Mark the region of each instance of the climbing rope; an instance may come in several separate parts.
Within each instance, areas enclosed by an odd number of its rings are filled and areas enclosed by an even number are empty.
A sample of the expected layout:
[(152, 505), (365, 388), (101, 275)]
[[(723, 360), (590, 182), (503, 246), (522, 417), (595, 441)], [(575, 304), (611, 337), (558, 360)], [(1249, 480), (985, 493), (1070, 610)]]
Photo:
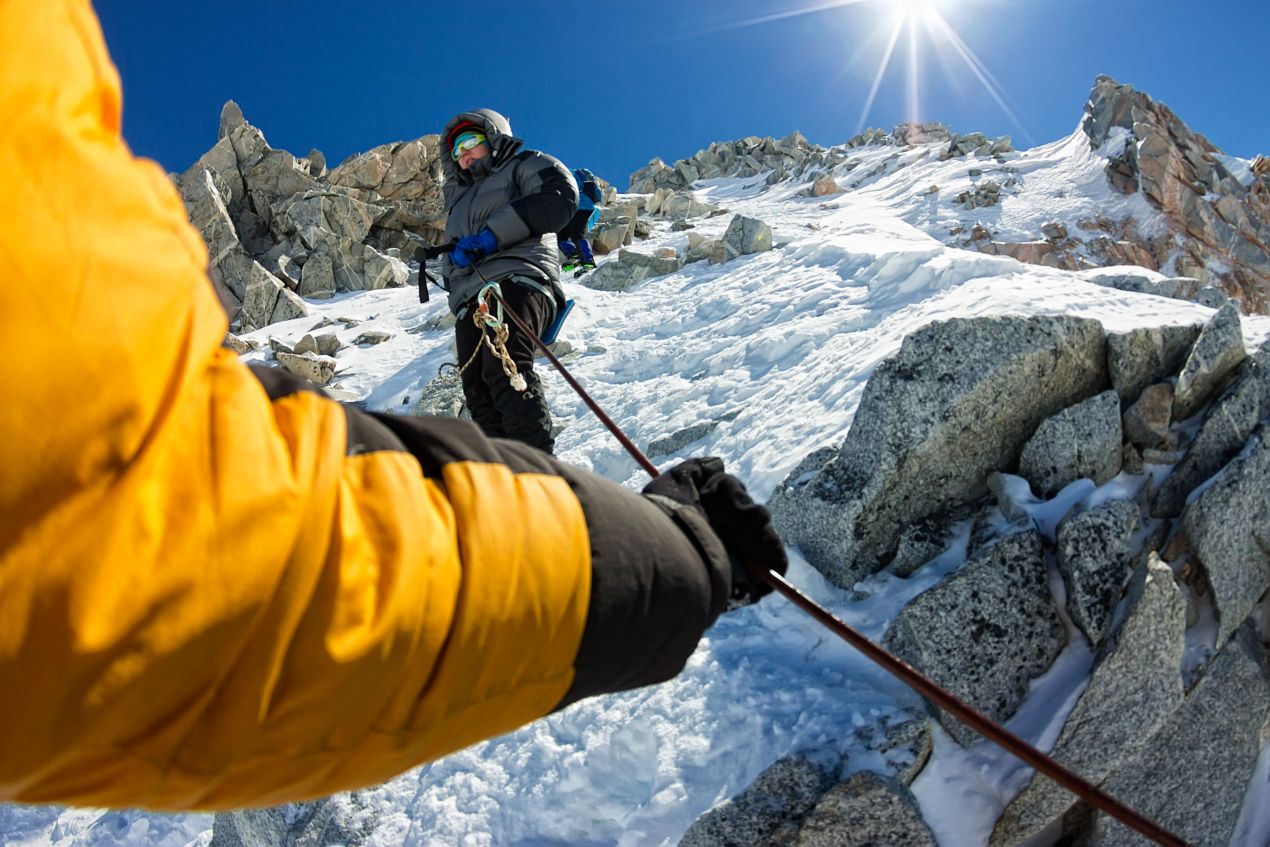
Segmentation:
[[(768, 568), (759, 572), (766, 583), (873, 661), (957, 719), (1085, 801), (1163, 847), (1189, 847), (1186, 842), (1086, 780), (950, 693), (909, 665), (875, 644), (800, 591), (782, 575)], [(503, 309), (505, 314), (541, 351), (634, 459), (654, 478), (661, 474), (657, 468), (577, 382), (541, 339), (506, 303), (497, 287), (486, 283), (481, 296), (488, 290)], [(474, 265), (478, 275), (486, 281), (478, 266)]]

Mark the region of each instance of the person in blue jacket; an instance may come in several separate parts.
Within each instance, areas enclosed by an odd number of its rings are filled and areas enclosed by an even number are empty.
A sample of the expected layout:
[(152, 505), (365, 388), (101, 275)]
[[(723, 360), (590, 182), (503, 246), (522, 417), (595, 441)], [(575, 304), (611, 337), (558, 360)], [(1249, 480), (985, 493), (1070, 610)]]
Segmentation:
[(587, 239), (586, 234), (593, 226), (599, 214), (598, 204), (601, 199), (601, 192), (594, 174), (586, 168), (575, 168), (572, 173), (578, 187), (579, 197), (577, 210), (565, 228), (558, 232), (558, 245), (565, 258), (561, 268), (566, 271), (594, 269), (595, 265), (592, 248)]

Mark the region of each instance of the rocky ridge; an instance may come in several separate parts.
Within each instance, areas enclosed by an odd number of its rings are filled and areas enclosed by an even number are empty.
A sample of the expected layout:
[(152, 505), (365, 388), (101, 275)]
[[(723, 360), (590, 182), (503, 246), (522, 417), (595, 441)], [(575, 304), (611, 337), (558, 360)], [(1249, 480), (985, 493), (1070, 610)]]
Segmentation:
[(1169, 225), (1167, 234), (1138, 242), (1148, 253), (1135, 263), (1216, 285), (1245, 305), (1246, 312), (1266, 313), (1270, 296), (1270, 179), (1255, 169), (1244, 175), (1232, 171), (1230, 159), (1202, 135), (1194, 133), (1170, 108), (1104, 75), (1097, 80), (1086, 107), (1083, 128), (1092, 149), (1103, 151), (1109, 160), (1106, 169), (1109, 184), (1124, 194), (1140, 192), (1163, 214)]
[[(1195, 844), (1227, 845), (1270, 721), (1270, 598), (1270, 344), (1250, 354), (1245, 350), (1235, 303), (1228, 303), (1204, 326), (1149, 329), (1108, 336), (1097, 322), (1063, 317), (972, 319), (932, 324), (911, 335), (871, 378), (843, 445), (808, 457), (768, 501), (780, 534), (831, 580), (847, 588), (873, 572), (909, 574), (945, 551), (968, 521), (971, 541), (966, 565), (910, 602), (891, 623), (884, 640), (888, 649), (996, 721), (1009, 720), (1026, 696), (1029, 686), (1074, 639), (1094, 654), (1089, 684), (1068, 714), (1053, 757)], [(1005, 847), (1038, 836), (1092, 844), (1125, 844), (1126, 831), (1039, 775), (1005, 808), (990, 842)], [(821, 797), (766, 795), (766, 815), (757, 822), (745, 795), (705, 816), (682, 842), (699, 847), (727, 844), (730, 821), (793, 844), (823, 843), (824, 829), (810, 810), (847, 784), (828, 777)], [(873, 789), (916, 816), (904, 833), (892, 834), (895, 817), (862, 832), (860, 819), (835, 834), (844, 843), (929, 843), (929, 833), (903, 780), (888, 770)], [(908, 731), (926, 733), (932, 720), (963, 745), (978, 740), (974, 732), (934, 710)], [(1150, 777), (1159, 768), (1186, 775), (1166, 799)], [(1030, 399), (998, 413), (984, 426), (984, 404), (1009, 396)]]
[[(1164, 224), (1094, 208), (1075, 220), (1046, 222), (1031, 240), (1002, 240), (995, 235), (990, 219), (948, 229), (946, 242), (1032, 264), (1074, 271), (1136, 265), (1170, 277), (1163, 282), (1130, 273), (1090, 276), (1097, 283), (1218, 305), (1233, 297), (1247, 313), (1265, 314), (1270, 307), (1270, 162), (1261, 156), (1247, 169), (1186, 126), (1171, 110), (1142, 93), (1105, 76), (1098, 79), (1085, 106), (1082, 130), (1090, 150), (1104, 159), (1107, 184), (1119, 194), (1141, 194)], [(973, 186), (952, 196), (952, 204), (968, 211), (993, 209), (1023, 188), (1012, 162), (1017, 158), (1009, 137), (991, 139), (978, 133), (959, 135), (938, 123), (909, 124), (888, 132), (874, 128), (830, 149), (811, 144), (798, 132), (779, 140), (753, 137), (715, 144), (669, 166), (657, 157), (632, 175), (625, 214), (631, 222), (638, 212), (684, 219), (720, 212), (694, 200), (693, 185), (700, 179), (762, 177), (768, 185), (804, 182), (809, 196), (828, 196), (855, 189), (904, 166), (898, 151), (925, 148), (937, 162), (961, 157), (976, 163), (967, 170)], [(896, 155), (862, 171), (858, 151), (894, 147)], [(940, 195), (940, 187), (932, 184), (925, 194)]]

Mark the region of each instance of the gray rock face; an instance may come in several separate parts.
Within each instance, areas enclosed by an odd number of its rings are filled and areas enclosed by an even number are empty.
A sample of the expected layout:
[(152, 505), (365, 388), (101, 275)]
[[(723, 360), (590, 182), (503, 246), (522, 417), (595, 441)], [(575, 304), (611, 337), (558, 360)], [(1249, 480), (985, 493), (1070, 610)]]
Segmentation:
[(1037, 493), (1048, 498), (1076, 479), (1090, 478), (1100, 485), (1118, 475), (1121, 466), (1123, 437), (1119, 399), (1115, 390), (1109, 390), (1066, 409), (1042, 422), (1033, 436), (1024, 446), (1019, 461), (1019, 473), (1030, 482)]
[(1218, 614), (1220, 646), (1242, 622), (1270, 585), (1270, 427), (1262, 423), (1255, 431), (1243, 453), (1219, 472), (1211, 485), (1183, 510), (1182, 525), (1206, 572)]
[(721, 241), (729, 259), (742, 255), (747, 255), (771, 250), (773, 246), (773, 235), (769, 226), (762, 221), (736, 214), (732, 219)]
[(879, 732), (876, 727), (867, 725), (856, 730), (854, 736), (860, 745), (881, 754), (885, 765), (885, 775), (909, 786), (924, 768), (933, 751), (933, 726), (928, 714), (905, 711), (888, 719)]
[(656, 255), (643, 253), (632, 250), (620, 250), (618, 259), (619, 263), (647, 269), (650, 276), (662, 275), (673, 273), (681, 268), (682, 264), (676, 255)]
[[(1187, 709), (1183, 691), (1197, 676), (1186, 650), (1189, 599), (1175, 585), (1172, 570), (1154, 554), (1129, 580), (1129, 597), (1120, 598), (1127, 577), (1141, 558), (1133, 553), (1139, 515), (1152, 493), (1149, 486), (1132, 501), (1117, 501), (1067, 516), (1057, 527), (1054, 555), (1066, 585), (1072, 618), (1097, 652), (1093, 673), (1054, 747), (1057, 759), (1096, 783), (1140, 779), (1142, 793), (1152, 792), (1150, 770), (1197, 771), (1201, 783), (1224, 798), (1206, 819), (1223, 837), (1207, 842), (1166, 821), (1198, 843), (1227, 843), (1259, 745), (1255, 730), (1231, 730), (1241, 756), (1191, 756), (1193, 746), (1221, 746), (1221, 727), (1193, 745), (1173, 718)], [(1202, 487), (1177, 523), (1154, 524), (1146, 549), (1155, 549), (1178, 528), (1171, 559), (1190, 551), (1196, 583), (1203, 582), (1217, 611), (1219, 649), (1270, 587), (1270, 425), (1262, 425), (1245, 444), (1240, 440), (1263, 412), (1264, 364), (1247, 359), (1208, 411), (1184, 460), (1169, 429), (1170, 386), (1162, 381), (1142, 392), (1124, 418), (1143, 452), (1125, 444), (1138, 463), (1181, 463), (1172, 478), (1186, 477), (1193, 465)], [(1045, 582), (1046, 545), (1036, 531), (1026, 531), (977, 550), (965, 566), (910, 603), (894, 621), (885, 639), (892, 651), (995, 719), (1004, 720), (1017, 709), (1029, 681), (1048, 668), (1063, 645), (1062, 631)], [(769, 506), (779, 513), (777, 523), (805, 528), (802, 550), (860, 549), (879, 519), (868, 496), (899, 498), (910, 517), (891, 524), (899, 539), (892, 570), (901, 577), (943, 550), (953, 520), (985, 508), (982, 501), (939, 502), (937, 485), (896, 491), (906, 480), (902, 472), (885, 478), (884, 495), (871, 494), (876, 474), (902, 464), (933, 426), (957, 419), (956, 394), (933, 424), (921, 417), (924, 382), (917, 362), (936, 362), (939, 356), (929, 349), (895, 377), (892, 359), (879, 368), (874, 380), (890, 379), (890, 394), (915, 400), (903, 416), (907, 429), (888, 430), (878, 424), (878, 409), (901, 416), (885, 403), (870, 406), (871, 381), (844, 447), (808, 457), (774, 494)], [(1006, 811), (992, 837), (992, 847), (1017, 844), (1036, 836), (1080, 843), (1140, 843), (1111, 829), (1065, 791), (1042, 779), (1029, 786)], [(799, 825), (785, 821), (758, 843), (853, 843), (855, 820), (812, 812)], [(1244, 680), (1244, 688), (1253, 688), (1258, 708), (1249, 708), (1237, 697), (1218, 695), (1188, 716), (1192, 725), (1221, 709), (1249, 713), (1248, 726), (1270, 727), (1270, 688)], [(1091, 399), (1114, 432), (1120, 406), (1120, 392), (1110, 390)], [(1158, 365), (1170, 359), (1162, 333), (1149, 340), (1147, 373), (1167, 378)], [(816, 809), (833, 809), (850, 798), (841, 786), (827, 793)], [(949, 733), (963, 745), (975, 739), (974, 733), (944, 718)], [(851, 448), (866, 431), (875, 452), (862, 459)], [(838, 568), (844, 583), (867, 570), (857, 562)], [(908, 826), (872, 843), (906, 843)], [(931, 464), (959, 462), (946, 443)], [(1061, 440), (1090, 442), (1098, 438), (1074, 430)], [(935, 383), (954, 383), (954, 374), (932, 369)], [(938, 351), (964, 355), (969, 344), (951, 343)], [(996, 517), (974, 539), (1002, 531)], [(1117, 456), (1126, 455), (1118, 437), (1109, 439)], [(1035, 379), (1009, 395), (1035, 391)], [(1167, 730), (1178, 736), (1159, 754)], [(1001, 464), (973, 478), (991, 480)], [(1020, 585), (1021, 574), (1032, 574), (1031, 585)], [(1133, 764), (1148, 754), (1156, 757), (1146, 764)], [(1186, 794), (1182, 782), (1167, 791)], [(886, 441), (896, 431), (909, 439)], [(883, 448), (898, 443), (891, 459)], [(910, 475), (923, 466), (904, 465)], [(992, 369), (979, 366), (980, 380)]]
[(1181, 368), (1200, 333), (1200, 326), (1173, 326), (1169, 327), (1137, 329), (1125, 334), (1111, 334), (1107, 336), (1108, 368), (1112, 386), (1116, 390), (1124, 404), (1134, 403), (1148, 385), (1161, 382), (1177, 373)]
[(1074, 623), (1081, 629), (1092, 647), (1099, 647), (1107, 634), (1115, 608), (1133, 571), (1134, 559), (1131, 541), (1139, 521), (1139, 509), (1135, 501), (1115, 500), (1094, 509), (1067, 517), (1059, 524), (1057, 532), (1058, 564), (1068, 590), (1068, 608)]
[(393, 338), (392, 334), (381, 330), (369, 330), (360, 334), (354, 339), (353, 344), (360, 346), (374, 346), (385, 342)]
[(723, 249), (718, 239), (707, 239), (696, 233), (690, 233), (688, 237), (688, 247), (684, 254), (684, 260), (685, 264), (711, 259), (717, 255), (719, 262), (723, 257)]
[(653, 193), (659, 188), (687, 188), (689, 184), (679, 172), (665, 164), (661, 158), (654, 157), (645, 168), (638, 170), (630, 176), (629, 190), (633, 193)]
[(999, 203), (1002, 189), (1000, 184), (992, 180), (987, 180), (966, 191), (959, 193), (954, 202), (970, 210), (995, 206)]
[[(1121, 763), (1102, 785), (1108, 792), (1196, 847), (1226, 847), (1230, 844), (1244, 795), (1263, 742), (1261, 735), (1270, 717), (1270, 673), (1265, 652), (1249, 622), (1212, 659), (1204, 675), (1179, 708), (1136, 754)], [(1115, 821), (1098, 814), (1084, 843), (1097, 847), (1143, 843), (1142, 839)]]
[(656, 439), (648, 444), (645, 453), (651, 459), (674, 454), (687, 445), (708, 435), (718, 427), (719, 421), (715, 420), (702, 422), (679, 430), (666, 437)]
[(608, 261), (578, 279), (583, 286), (597, 290), (612, 291), (625, 291), (637, 284), (655, 275), (653, 269), (649, 266), (617, 261)]
[(633, 244), (634, 218), (623, 216), (597, 225), (591, 233), (591, 239), (594, 252), (599, 255), (605, 255), (618, 250), (624, 245)]
[(963, 135), (951, 132), (947, 149), (940, 156), (941, 160), (971, 155), (976, 156), (997, 156), (1013, 151), (1011, 136), (1001, 136), (992, 140), (980, 132)]
[(308, 164), (309, 171), (310, 175), (319, 178), (327, 175), (327, 167), (325, 155), (319, 150), (315, 148), (311, 148), (308, 154), (304, 157)]
[(801, 820), (833, 783), (833, 773), (796, 755), (779, 760), (764, 771), (745, 791), (699, 818), (688, 830), (679, 843), (680, 847), (732, 847), (736, 845), (759, 845), (789, 843), (782, 837), (774, 840), (773, 836)]
[(275, 206), (282, 200), (309, 192), (321, 193), (322, 185), (299, 167), (296, 157), (286, 151), (267, 148), (256, 163), (242, 172), (252, 210), (268, 225), (274, 226)]
[(317, 355), (332, 356), (343, 346), (335, 332), (316, 335), (310, 334), (303, 336), (293, 349), (294, 353), (302, 355), (306, 353), (312, 353)]
[(1219, 397), (1206, 417), (1186, 456), (1163, 483), (1152, 504), (1152, 515), (1156, 517), (1175, 517), (1181, 514), (1187, 497), (1193, 489), (1215, 473), (1241, 450), (1258, 422), (1260, 409), (1260, 386), (1249, 368)]
[(814, 181), (812, 188), (812, 195), (820, 197), (838, 194), (842, 192), (841, 186), (835, 181), (833, 177), (827, 174), (820, 174)]
[(947, 127), (941, 123), (935, 122), (920, 123), (916, 122), (907, 122), (897, 126), (893, 131), (894, 143), (909, 146), (914, 146), (922, 144), (947, 142), (951, 140), (952, 135)]
[(796, 844), (800, 847), (874, 847), (881, 844), (890, 847), (937, 847), (937, 843), (921, 815), (916, 801), (905, 784), (864, 771), (829, 790), (819, 801), (799, 829)]
[(424, 386), (422, 395), (413, 408), (411, 414), (416, 417), (434, 416), (469, 419), (471, 415), (467, 412), (458, 367), (448, 368)]
[(1172, 439), (1169, 431), (1173, 399), (1173, 389), (1171, 383), (1158, 383), (1146, 387), (1135, 402), (1127, 409), (1122, 418), (1122, 422), (1125, 438), (1131, 443), (1140, 447), (1167, 449), (1173, 446)]
[(1213, 395), (1227, 378), (1246, 358), (1238, 308), (1233, 303), (1222, 307), (1202, 330), (1179, 375), (1175, 391), (1173, 420), (1184, 420), (1195, 414)]
[(1145, 464), (1142, 453), (1133, 444), (1125, 443), (1122, 460), (1122, 471), (1133, 475), (1137, 475), (1143, 473), (1145, 469)]
[(221, 345), (241, 356), (255, 349), (249, 341), (240, 338), (232, 333), (227, 333)]
[(1270, 419), (1270, 342), (1267, 342), (1249, 358), (1249, 369), (1259, 385), (1261, 400), (1259, 416), (1260, 421)]
[(238, 257), (234, 257), (232, 261), (222, 262), (222, 268), (232, 267), (243, 272), (241, 278), (246, 283), (242, 306), (239, 312), (237, 323), (241, 325), (245, 332), (270, 324), (282, 292), (287, 290), (284, 284), (268, 272), (258, 263), (248, 259), (249, 264), (239, 264)]
[(315, 190), (283, 198), (271, 208), (271, 225), (278, 239), (285, 240), (298, 234), (303, 228), (314, 227), (327, 230), (341, 237), (360, 242), (367, 237), (374, 222), (386, 212), (385, 208), (372, 205), (333, 191)]
[(312, 802), (261, 809), (254, 809), (216, 813), (209, 847), (326, 847), (332, 845), (359, 847), (367, 842), (376, 827), (378, 816), (374, 806), (364, 801), (360, 792), (351, 792)]
[(691, 218), (705, 216), (715, 211), (718, 207), (698, 201), (692, 191), (675, 191), (662, 188), (654, 192), (647, 202), (645, 209), (647, 213), (681, 221)]
[[(206, 152), (188, 169), (177, 180), (188, 207), (189, 201), (183, 194), (193, 181), (201, 180), (201, 172), (205, 170), (209, 172), (226, 207), (238, 212), (245, 208), (246, 196), (245, 187), (238, 166), (238, 159), (233, 143), (229, 137), (222, 136), (213, 147)], [(195, 217), (194, 211), (190, 208), (191, 218)]]
[[(1133, 575), (1133, 545), (1140, 514), (1152, 492), (1149, 487), (1133, 501), (1117, 501), (1066, 517), (1056, 529), (1055, 558), (1065, 582), (1072, 618), (1097, 652), (1093, 673), (1054, 747), (1057, 759), (1096, 783), (1141, 779), (1140, 792), (1152, 794), (1150, 770), (1200, 771), (1203, 784), (1224, 798), (1207, 819), (1223, 838), (1205, 842), (1188, 832), (1198, 843), (1227, 843), (1259, 745), (1254, 731), (1238, 727), (1230, 733), (1243, 757), (1191, 756), (1190, 739), (1169, 740), (1166, 753), (1149, 753), (1163, 742), (1185, 704), (1183, 690), (1196, 679), (1190, 660), (1182, 676), (1189, 602), (1175, 584), (1172, 570), (1154, 555)], [(844, 447), (807, 458), (769, 501), (781, 524), (806, 530), (798, 542), (810, 560), (832, 548), (860, 551), (882, 515), (900, 540), (892, 566), (899, 576), (942, 552), (953, 517), (983, 507), (975, 498), (941, 502), (937, 484), (896, 491), (922, 464), (903, 464), (934, 426), (960, 421), (955, 394), (932, 424), (922, 413), (926, 382), (956, 383), (956, 371), (921, 371), (919, 362), (938, 362), (938, 352), (965, 355), (969, 345), (954, 342), (912, 357), (898, 375), (891, 370), (913, 341), (910, 336), (900, 354), (877, 369)], [(1181, 494), (1203, 485), (1177, 524), (1161, 523), (1146, 542), (1152, 550), (1176, 529), (1206, 573), (1204, 581), (1217, 612), (1219, 649), (1270, 587), (1270, 424), (1242, 441), (1263, 410), (1263, 363), (1247, 359), (1206, 414), (1186, 457), (1159, 449), (1176, 444), (1169, 427), (1170, 386), (1162, 381), (1142, 392), (1125, 418), (1144, 455), (1130, 443), (1128, 451), (1154, 464), (1182, 462), (1172, 478), (1200, 475)], [(963, 568), (914, 600), (897, 616), (885, 638), (892, 651), (998, 721), (1014, 713), (1030, 681), (1049, 667), (1063, 645), (1062, 631), (1046, 585), (1044, 541), (1032, 530), (979, 549)], [(1017, 844), (1035, 836), (1128, 845), (1139, 841), (1112, 831), (1065, 791), (1042, 779), (1034, 781), (1007, 810), (992, 837), (992, 847)], [(852, 843), (852, 824), (843, 816), (811, 827), (814, 811), (797, 827), (786, 821), (761, 843)], [(1252, 713), (1248, 726), (1270, 726), (1270, 688), (1245, 681), (1259, 699), (1252, 709), (1237, 698), (1219, 694), (1188, 717), (1193, 725), (1220, 709)], [(1113, 389), (1086, 401), (1114, 434), (1109, 450), (1123, 457), (1117, 426), (1121, 394)], [(1147, 369), (1121, 363), (1121, 374), (1141, 370), (1161, 379), (1160, 362), (1176, 361), (1162, 333), (1148, 339)], [(891, 394), (914, 402), (902, 415), (887, 404), (869, 405), (885, 378)], [(869, 498), (898, 498), (909, 517), (897, 520), (876, 507)], [(963, 745), (975, 739), (974, 733), (944, 718), (949, 733)], [(1058, 442), (1091, 443), (1097, 436), (1074, 427)], [(879, 410), (903, 418), (905, 428), (879, 426)], [(1203, 744), (1220, 747), (1221, 729), (1202, 728)], [(946, 442), (931, 464), (960, 462)], [(857, 563), (837, 569), (844, 582), (867, 571)], [(840, 788), (826, 794), (817, 809), (833, 809)], [(1000, 462), (972, 478), (985, 479), (1008, 464)], [(903, 843), (903, 835), (887, 831), (885, 843)], [(1009, 396), (1035, 392), (1034, 379)], [(877, 484), (879, 472), (905, 467)], [(859, 443), (869, 444), (873, 453), (852, 453)], [(992, 368), (980, 365), (975, 376), (984, 380)], [(1132, 764), (1148, 754), (1155, 756), (1147, 765)], [(1167, 791), (1186, 794), (1181, 783)], [(1128, 577), (1129, 597), (1120, 600)]]
[[(959, 571), (912, 601), (900, 612), (886, 634), (885, 642), (893, 652), (994, 720), (1001, 721), (1013, 714), (1025, 695), (1029, 681), (1045, 671), (1061, 651), (1064, 643), (1063, 629), (1051, 596), (1039, 532), (1030, 531), (1007, 536), (979, 553)], [(950, 717), (940, 715), (944, 727), (964, 746), (979, 736)]]
[(866, 387), (849, 434), (838, 456), (810, 481), (780, 488), (768, 503), (783, 539), (800, 547), (808, 561), (840, 585), (846, 586), (885, 565), (904, 526), (940, 512), (972, 504), (987, 494), (986, 478), (991, 471), (1014, 467), (1023, 442), (1046, 417), (1102, 390), (1106, 385), (1104, 336), (1098, 322), (1066, 317), (963, 319), (931, 324), (908, 336), (897, 354), (880, 365)]
[(337, 363), (335, 359), (323, 356), (317, 356), (313, 354), (299, 355), (293, 353), (279, 352), (275, 354), (280, 366), (287, 371), (311, 382), (318, 385), (326, 385), (333, 379)]
[[(385, 256), (369, 246), (319, 227), (307, 227), (298, 233), (301, 243), (315, 255), (327, 257), (331, 263), (331, 272), (337, 290), (360, 291), (404, 286), (409, 276), (409, 270), (402, 261)], [(305, 285), (303, 278), (300, 285)]]
[(279, 291), (270, 320), (274, 322), (284, 321), (310, 314), (309, 308), (302, 299), (283, 284)]
[[(1095, 665), (1089, 684), (1069, 716), (1050, 756), (1097, 785), (1173, 714), (1183, 698), (1180, 665), (1184, 649), (1185, 601), (1168, 566), (1154, 556), (1146, 569), (1139, 571), (1132, 589), (1127, 613), (1116, 639), (1116, 646)], [(989, 847), (1012, 847), (1039, 833), (1074, 809), (1080, 801), (1068, 791), (1042, 775), (1035, 775), (1025, 789), (1009, 804), (993, 831)]]
[[(1124, 274), (1100, 274), (1087, 277), (1090, 282), (1123, 291), (1130, 291), (1198, 303), (1217, 310), (1232, 299), (1219, 289), (1191, 277), (1178, 277), (1158, 279), (1139, 274), (1128, 273)], [(1095, 241), (1095, 247), (1111, 253), (1118, 249), (1129, 251), (1129, 258), (1136, 258), (1152, 267), (1151, 254), (1146, 247), (1133, 241), (1116, 242), (1107, 244)], [(1127, 222), (1121, 224), (1133, 239), (1143, 239)]]
[(301, 296), (315, 298), (330, 298), (336, 291), (333, 263), (329, 257), (325, 255), (316, 254), (309, 257), (303, 266), (300, 283), (297, 291)]
[(436, 135), (427, 135), (415, 140), (385, 144), (351, 157), (330, 171), (327, 180), (329, 184), (370, 192), (385, 200), (403, 200), (440, 202), (439, 184), (440, 138)]
[(188, 175), (181, 188), (183, 198), (191, 223), (199, 232), (208, 248), (208, 273), (222, 306), (232, 322), (238, 317), (254, 262), (239, 243), (236, 229), (218, 189), (212, 171), (201, 169)]
[(748, 137), (736, 141), (712, 143), (708, 149), (699, 150), (692, 158), (677, 161), (672, 168), (656, 157), (648, 165), (630, 176), (630, 192), (649, 194), (662, 189), (673, 191), (685, 189), (698, 179), (711, 179), (723, 176), (738, 177), (753, 177), (768, 171), (769, 175), (804, 175), (813, 170), (823, 170), (839, 163), (845, 158), (841, 152), (810, 145), (800, 133), (795, 132), (778, 141), (771, 138)]
[(948, 522), (942, 515), (917, 521), (904, 527), (901, 533), (894, 557), (891, 564), (891, 571), (898, 576), (906, 578), (946, 550), (949, 542)]

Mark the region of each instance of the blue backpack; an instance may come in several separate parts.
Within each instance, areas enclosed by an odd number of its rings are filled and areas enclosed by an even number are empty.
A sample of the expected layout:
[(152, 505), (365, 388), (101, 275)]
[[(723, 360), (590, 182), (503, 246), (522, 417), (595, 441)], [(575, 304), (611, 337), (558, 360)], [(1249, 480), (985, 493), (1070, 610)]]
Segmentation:
[(579, 210), (589, 210), (594, 208), (603, 198), (594, 174), (585, 168), (575, 168), (572, 172), (579, 189)]

